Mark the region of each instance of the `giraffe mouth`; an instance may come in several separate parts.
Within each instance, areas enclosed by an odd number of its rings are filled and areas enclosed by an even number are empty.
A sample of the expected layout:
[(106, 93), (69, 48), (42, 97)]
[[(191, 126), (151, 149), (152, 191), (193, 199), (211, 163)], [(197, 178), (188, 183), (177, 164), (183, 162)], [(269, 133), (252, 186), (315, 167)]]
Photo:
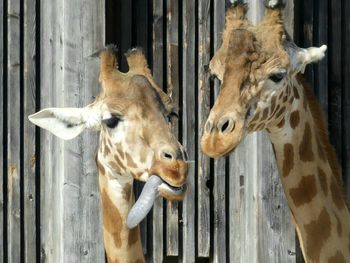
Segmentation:
[(179, 187), (172, 186), (156, 175), (151, 175), (145, 184), (140, 195), (138, 199), (132, 207), (129, 212), (127, 219), (127, 225), (129, 229), (136, 227), (147, 215), (151, 209), (156, 198), (160, 195), (170, 200), (182, 200), (186, 192), (187, 188), (185, 184)]

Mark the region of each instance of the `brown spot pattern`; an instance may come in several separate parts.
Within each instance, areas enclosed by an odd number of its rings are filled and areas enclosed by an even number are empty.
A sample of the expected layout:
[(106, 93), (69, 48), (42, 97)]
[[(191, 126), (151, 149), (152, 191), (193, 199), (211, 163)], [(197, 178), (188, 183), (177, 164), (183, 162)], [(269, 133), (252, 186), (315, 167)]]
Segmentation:
[(339, 186), (337, 181), (335, 177), (333, 177), (331, 181), (330, 189), (332, 196), (332, 198), (334, 202), (338, 209), (342, 210), (345, 206), (345, 204), (342, 193), (340, 186)]
[(98, 171), (103, 175), (105, 174), (105, 170), (103, 166), (96, 157), (96, 163)]
[(300, 118), (299, 111), (293, 111), (290, 116), (290, 125), (292, 129), (295, 129), (298, 125), (300, 121)]
[(308, 224), (305, 225), (305, 230), (307, 235), (306, 244), (306, 254), (308, 258), (314, 262), (319, 262), (320, 253), (323, 246), (326, 241), (330, 236), (331, 232), (331, 224), (330, 217), (328, 213), (324, 207), (317, 219), (312, 221)]
[(268, 115), (268, 113), (269, 109), (267, 108), (264, 109), (261, 119), (259, 120), (262, 121), (263, 121), (267, 119)]
[(283, 117), (282, 119), (277, 125), (278, 128), (282, 128), (285, 124), (285, 118)]
[(306, 162), (310, 162), (314, 160), (314, 154), (312, 150), (312, 135), (310, 125), (309, 123), (306, 123), (305, 128), (304, 134), (301, 142), (299, 148), (300, 160)]
[(295, 100), (296, 99), (300, 99), (300, 96), (298, 91), (296, 87), (294, 85), (293, 87), (293, 91)]
[(132, 263), (144, 263), (144, 260), (140, 259), (139, 259), (134, 262)]
[(294, 203), (297, 207), (305, 204), (310, 202), (316, 196), (317, 192), (316, 184), (316, 180), (314, 175), (309, 175), (307, 176), (303, 176), (300, 182), (299, 183), (298, 187), (294, 188), (291, 188), (289, 192), (291, 197), (292, 198)]
[(276, 104), (276, 98), (277, 100), (276, 96), (273, 96), (271, 100), (271, 105), (270, 109), (271, 107), (271, 112), (273, 112), (275, 108)]
[(123, 172), (120, 168), (116, 162), (109, 162), (108, 164), (111, 166), (114, 171), (118, 173), (122, 173)]
[(103, 190), (101, 194), (102, 203), (103, 219), (103, 224), (105, 231), (106, 231), (111, 235), (112, 235), (114, 241), (114, 245), (119, 248), (121, 247), (122, 243), (121, 236), (122, 218), (116, 206), (115, 206), (105, 190)]
[(326, 161), (326, 157), (325, 152), (318, 136), (316, 137), (317, 145), (318, 154), (319, 158), (323, 161)]
[(125, 158), (125, 153), (119, 148), (117, 148), (117, 152), (120, 157), (120, 158), (124, 160)]
[(130, 247), (138, 241), (139, 233), (139, 226), (138, 226), (134, 228), (129, 231), (128, 240), (128, 246)]
[(137, 166), (130, 155), (127, 153), (125, 153), (126, 158), (128, 167), (137, 168)]
[(129, 201), (130, 199), (132, 187), (131, 184), (127, 183), (123, 189), (123, 193), (122, 193), (124, 200)]
[(329, 258), (328, 263), (344, 263), (346, 262), (344, 257), (342, 253), (338, 250), (335, 255)]
[(279, 113), (277, 113), (275, 118), (277, 119), (285, 112), (286, 108), (287, 107), (283, 107), (277, 112)]
[(285, 144), (284, 147), (284, 153), (283, 170), (283, 177), (287, 177), (290, 173), (290, 172), (294, 166), (294, 154), (293, 145), (291, 144)]
[(337, 221), (337, 232), (339, 236), (342, 236), (342, 226), (339, 218), (334, 212), (335, 217)]
[(326, 197), (328, 194), (328, 188), (327, 181), (327, 177), (324, 171), (319, 167), (318, 168), (318, 177), (322, 190)]
[(125, 167), (121, 160), (119, 158), (117, 154), (116, 155), (115, 153), (114, 158), (118, 165), (121, 169), (125, 170)]
[(104, 154), (103, 152), (104, 156), (105, 157), (111, 153), (110, 149), (106, 143), (104, 146)]

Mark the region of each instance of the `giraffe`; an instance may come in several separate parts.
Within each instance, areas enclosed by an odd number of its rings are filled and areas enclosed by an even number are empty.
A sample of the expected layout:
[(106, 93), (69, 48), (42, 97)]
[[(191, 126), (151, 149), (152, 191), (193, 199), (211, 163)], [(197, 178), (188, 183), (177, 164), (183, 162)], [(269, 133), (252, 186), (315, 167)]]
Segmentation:
[[(100, 60), (100, 74), (99, 79), (102, 89), (95, 101), (83, 108), (46, 108), (28, 117), (31, 122), (65, 140), (72, 139), (80, 134), (83, 130), (90, 129), (100, 131), (99, 145), (96, 157), (96, 163), (99, 174), (99, 184), (102, 208), (104, 245), (109, 263), (144, 263), (145, 261), (141, 245), (138, 223), (145, 217), (151, 208), (156, 197), (160, 195), (170, 200), (181, 201), (186, 193), (187, 161), (184, 149), (171, 132), (171, 119), (176, 113), (170, 97), (158, 87), (152, 76), (142, 51), (136, 48), (126, 54), (129, 70), (126, 74), (119, 71), (114, 46), (108, 46), (98, 53)], [(133, 183), (134, 179), (146, 182), (139, 199), (134, 204)]]
[(201, 147), (204, 153), (213, 158), (224, 156), (232, 152), (248, 133), (266, 130), (272, 143), (282, 184), (301, 245), (301, 249), (306, 262), (311, 263), (321, 262), (338, 263), (350, 262), (350, 215), (342, 189), (341, 171), (334, 150), (329, 141), (327, 128), (320, 106), (311, 89), (302, 77), (306, 65), (320, 60), (325, 56), (326, 46), (303, 49), (296, 46), (287, 34), (284, 28), (282, 12), (284, 5), (279, 0), (265, 1), (266, 13), (262, 21), (256, 27), (246, 19), (247, 5), (240, 1), (235, 2), (227, 11), (224, 31), (222, 37), (222, 45), (210, 61), (209, 71), (221, 81), (221, 89), (208, 117), (201, 140)]

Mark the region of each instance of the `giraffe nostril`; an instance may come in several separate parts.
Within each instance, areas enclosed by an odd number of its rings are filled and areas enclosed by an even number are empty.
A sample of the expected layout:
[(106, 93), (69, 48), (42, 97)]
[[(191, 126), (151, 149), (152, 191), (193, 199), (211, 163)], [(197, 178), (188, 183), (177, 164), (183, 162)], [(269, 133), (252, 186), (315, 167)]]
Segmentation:
[(161, 155), (162, 159), (167, 160), (172, 160), (176, 157), (174, 157), (175, 155), (168, 151), (163, 151)]
[(228, 133), (232, 131), (235, 127), (235, 123), (232, 118), (228, 118), (227, 117), (223, 118), (219, 123), (218, 126), (218, 130), (225, 134), (226, 133)]

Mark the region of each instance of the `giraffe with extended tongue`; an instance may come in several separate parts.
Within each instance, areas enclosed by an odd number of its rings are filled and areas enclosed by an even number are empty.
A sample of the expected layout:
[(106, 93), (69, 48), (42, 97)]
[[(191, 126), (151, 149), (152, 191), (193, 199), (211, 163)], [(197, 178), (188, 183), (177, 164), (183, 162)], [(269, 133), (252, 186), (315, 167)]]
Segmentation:
[(261, 23), (256, 26), (251, 25), (245, 16), (248, 7), (242, 1), (238, 1), (227, 11), (225, 31), (223, 33), (223, 43), (210, 62), (210, 69), (221, 81), (221, 90), (209, 115), (201, 143), (203, 151), (211, 157), (219, 157), (230, 153), (243, 139), (247, 133), (267, 129), (275, 151), (278, 167), (289, 206), (296, 226), (302, 249), (306, 262), (317, 263), (321, 262), (338, 263), (350, 262), (350, 213), (343, 195), (340, 168), (333, 148), (329, 142), (327, 130), (320, 107), (311, 90), (305, 83), (300, 74), (307, 64), (318, 61), (323, 58), (327, 47), (300, 49), (286, 36), (282, 16), (283, 1), (271, 0), (264, 2), (267, 8), (265, 17)]
[[(119, 72), (114, 47), (110, 46), (98, 53), (101, 59), (100, 80), (103, 90), (93, 103), (83, 108), (48, 108), (30, 116), (29, 119), (35, 124), (66, 140), (76, 137), (85, 129), (94, 129), (100, 131), (100, 138), (96, 160), (99, 176), (99, 180), (103, 217), (103, 225), (104, 243), (109, 263), (140, 263), (145, 262), (141, 245), (138, 224), (147, 214), (151, 208), (155, 199), (159, 194), (170, 200), (182, 200), (186, 191), (187, 165), (183, 148), (171, 132), (170, 122), (172, 117), (175, 113), (170, 97), (161, 90), (154, 81), (143, 53), (135, 49), (126, 54), (129, 69), (128, 73)], [(134, 205), (133, 184), (134, 179), (147, 182), (137, 202)]]

